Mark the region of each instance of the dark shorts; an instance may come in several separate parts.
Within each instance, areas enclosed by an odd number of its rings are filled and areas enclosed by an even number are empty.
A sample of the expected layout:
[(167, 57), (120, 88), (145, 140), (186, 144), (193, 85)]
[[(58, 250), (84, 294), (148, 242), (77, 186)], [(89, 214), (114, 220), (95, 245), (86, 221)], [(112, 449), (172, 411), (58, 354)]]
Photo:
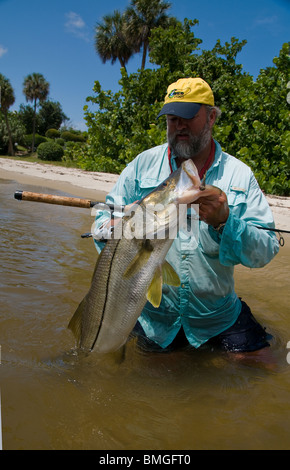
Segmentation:
[[(204, 345), (224, 351), (235, 352), (246, 352), (255, 351), (270, 346), (268, 340), (270, 340), (272, 336), (268, 334), (265, 330), (257, 321), (252, 314), (250, 309), (246, 303), (241, 300), (242, 306), (241, 312), (235, 323), (229, 328), (223, 332), (207, 341)], [(141, 348), (151, 351), (157, 351), (170, 352), (177, 349), (191, 347), (182, 328), (180, 330), (174, 340), (168, 347), (164, 349), (159, 346), (153, 341), (147, 338), (144, 331), (139, 322), (138, 321), (133, 331), (133, 334), (138, 336), (138, 341)]]
[(210, 339), (207, 343), (209, 345), (220, 348), (225, 351), (240, 352), (246, 352), (255, 351), (270, 346), (268, 341), (273, 337), (266, 332), (265, 328), (260, 325), (253, 315), (250, 309), (246, 303), (242, 301), (242, 310), (236, 322), (228, 329), (216, 336)]

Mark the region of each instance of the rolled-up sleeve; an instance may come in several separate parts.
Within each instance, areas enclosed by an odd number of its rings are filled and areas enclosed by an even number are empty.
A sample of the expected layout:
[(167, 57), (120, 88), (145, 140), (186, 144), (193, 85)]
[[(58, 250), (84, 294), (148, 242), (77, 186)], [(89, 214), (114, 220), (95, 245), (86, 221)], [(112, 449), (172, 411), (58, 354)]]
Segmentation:
[(241, 264), (247, 267), (254, 268), (263, 267), (272, 260), (279, 250), (279, 244), (275, 232), (266, 230), (266, 228), (275, 228), (272, 212), (265, 197), (259, 187), (254, 175), (252, 174), (247, 194), (243, 202), (236, 205), (229, 205), (230, 209), (229, 217), (224, 228), (220, 242), (220, 247), (219, 258), (222, 265), (229, 266)]

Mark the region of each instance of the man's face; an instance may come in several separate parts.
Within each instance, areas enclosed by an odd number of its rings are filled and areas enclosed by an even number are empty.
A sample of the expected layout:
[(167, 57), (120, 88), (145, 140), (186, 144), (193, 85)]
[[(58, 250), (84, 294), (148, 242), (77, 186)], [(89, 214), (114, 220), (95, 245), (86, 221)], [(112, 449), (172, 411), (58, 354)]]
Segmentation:
[(191, 119), (186, 119), (172, 115), (167, 115), (167, 136), (169, 145), (175, 156), (182, 158), (187, 159), (196, 157), (206, 146), (211, 141), (211, 131), (212, 125), (206, 111), (205, 105), (201, 107), (197, 114)]

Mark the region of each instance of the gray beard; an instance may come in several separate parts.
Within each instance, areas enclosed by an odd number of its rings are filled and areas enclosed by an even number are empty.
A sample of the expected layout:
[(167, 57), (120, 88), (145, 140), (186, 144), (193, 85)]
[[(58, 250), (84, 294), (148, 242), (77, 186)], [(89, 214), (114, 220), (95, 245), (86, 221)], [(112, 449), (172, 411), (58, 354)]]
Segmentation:
[(169, 135), (167, 131), (168, 143), (172, 151), (175, 156), (180, 158), (187, 159), (193, 158), (201, 152), (206, 146), (210, 142), (211, 136), (211, 130), (209, 124), (207, 123), (204, 128), (200, 135), (196, 136), (189, 132), (189, 142), (176, 142), (176, 139), (175, 135)]

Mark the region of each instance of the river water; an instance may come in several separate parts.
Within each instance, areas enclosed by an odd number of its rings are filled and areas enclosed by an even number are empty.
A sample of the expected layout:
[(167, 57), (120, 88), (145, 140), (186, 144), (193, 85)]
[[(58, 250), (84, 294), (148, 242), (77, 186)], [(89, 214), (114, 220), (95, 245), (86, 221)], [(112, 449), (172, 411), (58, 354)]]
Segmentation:
[[(16, 189), (52, 193), (48, 188), (18, 185), (15, 181), (0, 180), (1, 254), (0, 280), (1, 292), (0, 328), (1, 362), (0, 366), (3, 440), (3, 449), (189, 450), (197, 449), (290, 449), (290, 365), (287, 361), (290, 345), (289, 292), (290, 237), (285, 235), (285, 245), (275, 259), (265, 268), (254, 270), (238, 267), (236, 273), (236, 286), (238, 294), (248, 302), (256, 316), (274, 336), (271, 346), (276, 364), (275, 368), (267, 368), (258, 363), (245, 363), (210, 350), (161, 354), (141, 352), (132, 340), (127, 347), (125, 358), (116, 353), (101, 357), (93, 354), (87, 357), (79, 357), (74, 351), (74, 339), (67, 325), (78, 304), (88, 290), (96, 258), (96, 252), (91, 239), (81, 239), (81, 234), (90, 231), (92, 220), (89, 210), (16, 201), (13, 196)], [(54, 190), (53, 194), (64, 194)]]

